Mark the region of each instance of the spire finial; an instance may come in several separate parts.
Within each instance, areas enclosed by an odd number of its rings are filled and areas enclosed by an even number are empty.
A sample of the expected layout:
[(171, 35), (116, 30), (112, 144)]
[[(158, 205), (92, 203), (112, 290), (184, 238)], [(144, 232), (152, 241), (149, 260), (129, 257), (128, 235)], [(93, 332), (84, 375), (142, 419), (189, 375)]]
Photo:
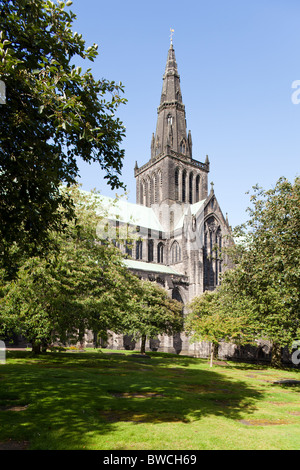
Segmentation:
[(170, 46), (174, 45), (173, 44), (173, 39), (174, 29), (170, 28), (170, 34), (171, 32), (170, 37)]

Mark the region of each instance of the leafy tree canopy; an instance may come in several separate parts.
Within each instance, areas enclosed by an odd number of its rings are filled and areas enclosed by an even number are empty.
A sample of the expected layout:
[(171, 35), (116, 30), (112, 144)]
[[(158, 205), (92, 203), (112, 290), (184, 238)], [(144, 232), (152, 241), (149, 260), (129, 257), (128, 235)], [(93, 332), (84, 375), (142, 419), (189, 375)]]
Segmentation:
[(13, 243), (31, 255), (44, 251), (49, 241), (48, 234), (53, 230), (61, 230), (65, 216), (70, 218), (75, 214), (70, 197), (58, 190), (61, 183), (74, 184), (78, 175), (77, 156), (88, 162), (97, 162), (104, 171), (108, 184), (113, 188), (123, 187), (120, 177), (124, 153), (119, 147), (125, 133), (124, 125), (115, 115), (117, 107), (126, 100), (120, 97), (123, 92), (123, 85), (103, 79), (95, 80), (90, 69), (84, 71), (75, 65), (76, 59), (92, 61), (97, 57), (97, 44), (87, 48), (81, 34), (71, 31), (75, 16), (68, 8), (72, 2), (65, 3), (40, 0), (0, 0), (0, 78), (6, 85), (6, 104), (1, 104), (0, 141), (0, 246), (2, 265), (14, 264)]
[(37, 351), (44, 345), (48, 345), (58, 340), (62, 342), (81, 341), (86, 330), (91, 330), (99, 336), (105, 338), (108, 330), (119, 331), (124, 314), (133, 310), (135, 304), (132, 293), (138, 286), (139, 279), (129, 272), (123, 263), (120, 251), (113, 246), (103, 244), (96, 239), (96, 225), (101, 219), (95, 211), (95, 199), (74, 187), (65, 190), (72, 198), (75, 204), (76, 218), (66, 223), (66, 227), (63, 233), (52, 232), (58, 250), (53, 250), (44, 257), (26, 257), (14, 279), (7, 282), (2, 275), (0, 286), (0, 334), (5, 335), (12, 333), (24, 335)]
[(224, 274), (222, 281), (222, 290), (229, 292), (231, 296), (234, 312), (238, 312), (238, 305), (246, 305), (248, 319), (256, 336), (269, 340), (273, 343), (273, 365), (280, 363), (280, 349), (285, 346), (291, 347), (294, 340), (299, 339), (300, 335), (300, 179), (298, 176), (293, 183), (284, 178), (280, 178), (273, 189), (265, 190), (256, 186), (251, 197), (252, 206), (248, 210), (250, 216), (248, 222), (237, 229), (241, 242), (233, 250), (236, 266), (234, 270), (230, 270)]
[(107, 339), (108, 331), (133, 335), (135, 339), (142, 338), (144, 347), (146, 337), (154, 337), (159, 334), (172, 334), (183, 329), (182, 305), (169, 297), (166, 291), (155, 283), (142, 281), (128, 270), (124, 263), (121, 251), (110, 244), (97, 239), (97, 226), (103, 216), (99, 214), (100, 199), (75, 187), (62, 189), (74, 200), (76, 218), (66, 222), (65, 230), (61, 233), (51, 232), (58, 250), (53, 250), (43, 257), (34, 256), (25, 258), (14, 279), (7, 281), (2, 270), (0, 281), (0, 334), (16, 333), (25, 336), (37, 352), (44, 346), (57, 342), (81, 341), (86, 331), (91, 330), (99, 337)]
[(236, 244), (226, 249), (229, 256), (235, 263), (235, 267), (226, 271), (222, 276), (222, 282), (216, 293), (205, 293), (201, 298), (195, 298), (190, 307), (191, 312), (188, 318), (187, 327), (196, 339), (206, 340), (216, 344), (222, 339), (235, 343), (253, 342), (258, 339), (266, 339), (273, 343), (272, 356), (272, 365), (280, 365), (281, 347), (291, 347), (294, 341), (300, 338), (300, 179), (296, 178), (293, 184), (285, 178), (280, 178), (273, 189), (267, 190), (255, 186), (251, 199), (252, 205), (248, 210), (250, 216), (247, 222), (235, 230)]
[(251, 328), (246, 313), (248, 305), (244, 302), (237, 304), (231, 297), (231, 292), (226, 292), (226, 288), (222, 286), (218, 290), (210, 292), (206, 291), (203, 295), (195, 297), (188, 307), (189, 311), (185, 324), (185, 330), (193, 342), (200, 341), (206, 341), (212, 343), (211, 354), (211, 367), (213, 357), (217, 356), (220, 342), (224, 341), (236, 344), (244, 344), (252, 341)]
[(164, 289), (154, 282), (146, 281), (140, 281), (132, 291), (132, 309), (127, 311), (123, 318), (121, 326), (121, 330), (127, 334), (132, 336), (134, 340), (141, 339), (141, 353), (145, 353), (145, 346), (146, 338), (154, 338), (161, 334), (171, 335), (177, 332), (183, 331), (183, 325), (182, 304), (174, 299), (171, 299), (165, 289)]

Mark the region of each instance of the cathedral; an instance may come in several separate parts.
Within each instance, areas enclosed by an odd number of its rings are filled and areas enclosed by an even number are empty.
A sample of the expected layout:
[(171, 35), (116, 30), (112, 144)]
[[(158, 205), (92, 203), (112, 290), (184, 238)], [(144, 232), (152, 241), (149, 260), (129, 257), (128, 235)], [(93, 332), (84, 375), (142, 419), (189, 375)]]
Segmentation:
[(176, 273), (178, 280), (173, 282), (183, 303), (189, 302), (195, 295), (199, 295), (206, 290), (213, 290), (219, 284), (220, 274), (226, 263), (221, 257), (221, 246), (227, 242), (230, 231), (228, 224), (222, 213), (214, 193), (213, 184), (208, 192), (208, 176), (210, 163), (207, 155), (204, 162), (193, 158), (191, 130), (187, 132), (185, 107), (183, 103), (174, 48), (171, 42), (168, 54), (160, 102), (157, 112), (156, 132), (152, 134), (150, 160), (143, 166), (135, 165), (136, 191), (137, 204), (148, 207), (154, 212), (161, 227), (161, 232), (152, 242), (150, 237), (147, 241), (146, 261), (171, 267)]
[[(150, 159), (140, 167), (136, 161), (134, 172), (136, 183), (136, 204), (120, 199), (116, 202), (110, 198), (101, 196), (101, 207), (105, 212), (103, 227), (109, 225), (114, 243), (123, 250), (125, 263), (129, 269), (141, 278), (160, 283), (168, 292), (171, 297), (180, 301), (185, 306), (196, 296), (208, 290), (214, 290), (220, 282), (220, 275), (228, 265), (228, 260), (221, 253), (222, 248), (230, 242), (230, 229), (227, 218), (223, 215), (214, 191), (213, 184), (208, 185), (208, 176), (210, 169), (210, 162), (207, 155), (203, 162), (194, 157), (191, 130), (187, 131), (186, 122), (186, 113), (181, 92), (180, 79), (172, 40), (167, 56), (160, 101), (157, 111), (156, 132), (152, 133)], [(199, 351), (199, 345), (191, 345), (186, 337), (177, 337), (149, 340), (148, 349), (155, 350), (200, 355), (205, 355), (205, 351)], [(115, 349), (134, 348), (124, 337), (113, 335), (108, 347)], [(101, 237), (101, 226), (97, 235)]]

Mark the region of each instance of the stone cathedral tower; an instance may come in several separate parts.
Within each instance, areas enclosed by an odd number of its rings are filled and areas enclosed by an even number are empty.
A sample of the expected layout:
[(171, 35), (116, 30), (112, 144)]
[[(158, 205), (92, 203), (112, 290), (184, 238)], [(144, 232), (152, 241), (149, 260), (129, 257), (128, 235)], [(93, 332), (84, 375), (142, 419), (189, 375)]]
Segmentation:
[[(152, 134), (150, 160), (139, 168), (137, 162), (134, 170), (136, 181), (136, 195), (137, 205), (149, 210), (155, 215), (161, 227), (160, 231), (155, 234), (149, 229), (140, 243), (144, 245), (143, 258), (138, 255), (134, 259), (169, 266), (181, 277), (179, 282), (173, 275), (172, 285), (176, 285), (177, 297), (182, 299), (184, 303), (189, 302), (195, 295), (199, 295), (206, 290), (214, 290), (220, 281), (220, 276), (226, 265), (220, 252), (230, 231), (227, 219), (223, 215), (214, 193), (213, 185), (208, 193), (208, 174), (211, 166), (207, 155), (204, 162), (193, 159), (193, 152), (191, 131), (187, 131), (185, 107), (183, 103), (177, 64), (172, 40), (168, 52), (162, 87), (160, 103), (157, 110), (156, 132)], [(148, 270), (153, 267), (149, 263)]]
[(206, 198), (208, 194), (207, 176), (209, 171), (209, 162), (207, 156), (204, 164), (192, 158), (192, 142), (191, 131), (187, 132), (185, 107), (183, 103), (180, 85), (180, 77), (178, 72), (174, 49), (171, 43), (168, 53), (166, 67), (163, 77), (163, 85), (157, 119), (156, 132), (152, 134), (151, 147), (151, 159), (139, 169), (136, 163), (135, 171), (137, 198), (137, 203), (150, 207), (154, 204), (195, 203)]

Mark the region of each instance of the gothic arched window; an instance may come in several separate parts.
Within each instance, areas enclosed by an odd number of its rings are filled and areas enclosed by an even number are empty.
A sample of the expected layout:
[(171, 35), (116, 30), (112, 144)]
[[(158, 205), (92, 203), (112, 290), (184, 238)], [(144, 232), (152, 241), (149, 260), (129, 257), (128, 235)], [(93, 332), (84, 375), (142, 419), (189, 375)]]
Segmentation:
[(152, 178), (150, 178), (150, 206), (154, 203), (155, 191), (155, 181), (153, 176)]
[(200, 199), (200, 175), (197, 175), (196, 180), (196, 201), (194, 202), (198, 202)]
[(182, 202), (186, 202), (186, 172), (184, 169), (182, 176)]
[(186, 143), (184, 139), (180, 142), (180, 153), (185, 154), (186, 152)]
[(189, 203), (192, 204), (193, 202), (193, 173), (190, 173), (189, 178)]
[(151, 187), (151, 182), (149, 176), (148, 176), (146, 181), (145, 188), (145, 205), (148, 207), (150, 207), (150, 203), (151, 203), (150, 199)]
[(143, 241), (141, 240), (137, 240), (136, 243), (136, 258), (137, 260), (142, 259), (142, 255)]
[(164, 261), (164, 246), (162, 242), (160, 242), (157, 247), (157, 262), (159, 263), (163, 263)]
[(153, 240), (148, 240), (148, 262), (153, 262)]
[(156, 205), (158, 202), (158, 177), (156, 173), (155, 173), (153, 177), (153, 186), (152, 190), (153, 192), (153, 201)]
[(140, 204), (142, 204), (143, 206), (144, 202), (144, 182), (142, 181), (140, 185)]
[(216, 265), (215, 269), (216, 271), (216, 285), (219, 285), (220, 283), (220, 275), (222, 272), (222, 251), (221, 253), (222, 247), (222, 235), (221, 228), (219, 227), (216, 233), (216, 239), (215, 241), (216, 245), (215, 250), (216, 248)]
[(210, 217), (205, 223), (204, 251), (204, 278), (205, 290), (214, 290), (216, 286), (220, 284), (220, 278), (219, 276), (222, 271), (222, 255), (221, 251), (222, 247), (222, 234), (221, 229), (217, 221), (214, 217)]
[(157, 178), (157, 182), (158, 198), (158, 203), (161, 203), (162, 199), (162, 174), (161, 170), (158, 170)]
[(175, 201), (178, 201), (179, 199), (179, 170), (180, 169), (176, 168), (175, 173)]
[(174, 241), (171, 247), (171, 263), (173, 264), (178, 262), (181, 261), (181, 250), (179, 245), (177, 241)]
[(148, 206), (148, 201), (149, 187), (148, 180), (146, 180), (144, 186), (144, 205), (147, 206)]

